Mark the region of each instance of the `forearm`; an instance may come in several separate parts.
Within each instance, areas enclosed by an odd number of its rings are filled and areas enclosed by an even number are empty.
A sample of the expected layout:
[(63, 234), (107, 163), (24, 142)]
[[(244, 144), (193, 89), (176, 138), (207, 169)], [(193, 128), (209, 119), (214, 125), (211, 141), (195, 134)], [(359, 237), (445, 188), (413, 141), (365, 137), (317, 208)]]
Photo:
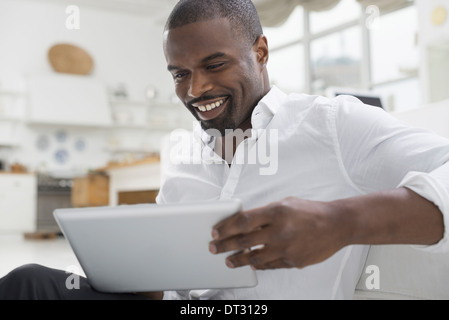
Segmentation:
[(336, 214), (336, 222), (341, 224), (342, 231), (340, 235), (343, 245), (358, 244), (398, 244), (431, 245), (442, 239), (444, 231), (444, 225), (442, 213), (434, 204), (407, 188), (399, 188), (393, 190), (345, 199), (338, 200), (333, 202)]
[[(210, 251), (215, 254), (232, 251), (240, 252), (227, 258), (227, 265), (231, 267), (250, 265), (258, 269), (288, 268), (292, 267), (301, 268), (324, 261), (342, 248), (349, 245), (366, 244), (370, 245), (389, 244), (433, 245), (443, 238), (444, 228), (443, 216), (438, 207), (409, 189), (399, 188), (394, 190), (326, 202), (313, 201), (292, 197), (261, 207), (239, 212), (215, 225), (212, 233), (215, 240), (210, 243)], [(258, 245), (264, 245), (256, 250), (244, 250)]]

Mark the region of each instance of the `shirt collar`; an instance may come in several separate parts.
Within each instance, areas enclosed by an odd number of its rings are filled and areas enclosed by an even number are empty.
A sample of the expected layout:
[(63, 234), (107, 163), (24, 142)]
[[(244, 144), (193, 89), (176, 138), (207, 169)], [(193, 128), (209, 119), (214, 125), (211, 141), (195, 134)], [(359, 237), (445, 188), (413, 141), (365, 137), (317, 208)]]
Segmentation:
[(275, 86), (273, 86), (269, 92), (261, 99), (253, 111), (251, 121), (253, 130), (265, 129), (279, 109), (282, 102), (287, 95)]

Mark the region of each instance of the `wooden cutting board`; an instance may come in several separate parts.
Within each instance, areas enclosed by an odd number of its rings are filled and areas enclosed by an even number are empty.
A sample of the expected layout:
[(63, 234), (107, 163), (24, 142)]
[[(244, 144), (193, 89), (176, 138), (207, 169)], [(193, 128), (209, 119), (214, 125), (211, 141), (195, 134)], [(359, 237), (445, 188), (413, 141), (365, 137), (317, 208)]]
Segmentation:
[(48, 52), (48, 58), (52, 67), (54, 71), (61, 73), (75, 74), (80, 75), (87, 75), (91, 73), (94, 65), (94, 62), (91, 56), (83, 49), (77, 46), (71, 44), (65, 43), (61, 43), (52, 46)]

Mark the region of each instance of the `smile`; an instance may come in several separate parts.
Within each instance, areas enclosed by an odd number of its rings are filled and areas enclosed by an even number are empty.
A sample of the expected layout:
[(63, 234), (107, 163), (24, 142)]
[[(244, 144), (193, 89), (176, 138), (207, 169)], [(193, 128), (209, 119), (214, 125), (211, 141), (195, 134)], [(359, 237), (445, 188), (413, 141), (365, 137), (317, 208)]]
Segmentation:
[(199, 110), (199, 111), (204, 112), (210, 111), (221, 106), (226, 100), (226, 98), (223, 98), (223, 99), (213, 102), (202, 105), (194, 104), (193, 106)]

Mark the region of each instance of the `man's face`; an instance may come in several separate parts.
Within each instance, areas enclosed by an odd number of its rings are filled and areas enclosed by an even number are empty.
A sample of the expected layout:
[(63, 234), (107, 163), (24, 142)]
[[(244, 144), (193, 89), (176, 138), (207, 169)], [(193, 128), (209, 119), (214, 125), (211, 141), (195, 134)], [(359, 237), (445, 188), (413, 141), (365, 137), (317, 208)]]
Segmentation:
[(225, 129), (240, 129), (245, 130), (251, 126), (250, 117), (253, 109), (266, 92), (264, 87), (263, 72), (265, 68), (256, 45), (251, 47), (233, 34), (228, 20), (220, 18), (202, 22), (193, 23), (166, 31), (164, 38), (164, 50), (169, 70), (174, 79), (176, 94), (197, 120), (201, 122), (202, 128), (206, 130), (212, 128), (219, 130), (223, 136)]

